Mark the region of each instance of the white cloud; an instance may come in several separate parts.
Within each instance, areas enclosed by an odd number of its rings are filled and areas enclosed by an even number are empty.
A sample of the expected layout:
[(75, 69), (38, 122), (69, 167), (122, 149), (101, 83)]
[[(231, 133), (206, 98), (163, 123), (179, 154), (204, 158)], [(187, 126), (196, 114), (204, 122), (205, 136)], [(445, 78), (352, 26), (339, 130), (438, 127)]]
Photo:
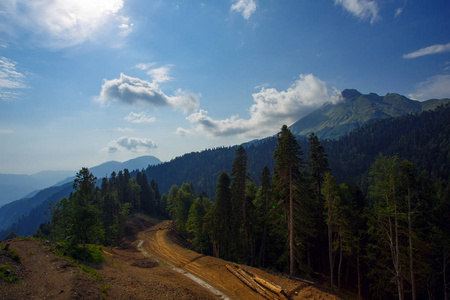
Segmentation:
[(437, 75), (431, 77), (424, 81), (418, 84), (417, 87), (416, 92), (408, 95), (411, 99), (425, 101), (423, 100), (446, 98), (450, 98), (450, 75)]
[(413, 52), (403, 55), (403, 58), (412, 59), (410, 58), (415, 58), (427, 55), (437, 54), (441, 53), (450, 52), (450, 43), (443, 45), (442, 44), (438, 44), (423, 48)]
[(120, 78), (109, 80), (104, 80), (100, 94), (96, 99), (98, 101), (103, 104), (109, 104), (110, 102), (119, 101), (126, 104), (132, 105), (136, 105), (144, 107), (157, 107), (170, 106), (184, 111), (185, 113), (197, 110), (199, 105), (199, 96), (182, 90), (177, 90), (173, 96), (168, 96), (161, 90), (156, 82), (150, 82), (137, 78), (131, 77), (121, 73)]
[[(32, 36), (44, 46), (55, 48), (62, 48), (82, 43), (85, 41), (104, 34), (108, 30), (115, 27), (119, 34), (126, 35), (130, 32), (132, 24), (130, 24), (128, 18), (119, 14), (124, 4), (124, 0), (35, 0), (31, 1), (27, 0), (5, 0), (4, 6), (0, 5), (4, 13), (3, 24), (6, 32), (14, 34), (19, 30), (24, 29), (32, 33)], [(107, 26), (115, 23), (123, 26)]]
[(187, 119), (195, 126), (196, 130), (207, 133), (212, 136), (221, 136), (240, 135), (255, 138), (273, 134), (284, 124), (290, 125), (301, 118), (305, 116), (321, 105), (328, 102), (337, 102), (340, 98), (340, 93), (335, 90), (331, 93), (325, 83), (313, 75), (309, 74), (300, 76), (286, 91), (278, 91), (273, 88), (261, 88), (260, 92), (252, 94), (254, 103), (250, 108), (250, 119), (242, 119), (237, 116), (233, 116), (224, 120), (215, 120), (208, 116), (208, 111), (202, 110), (190, 115)]
[(110, 153), (114, 153), (123, 150), (139, 153), (149, 152), (150, 151), (157, 148), (157, 144), (150, 139), (146, 138), (128, 137), (125, 136), (113, 141), (109, 143), (105, 150)]
[(17, 71), (17, 62), (16, 62), (5, 57), (0, 57), (0, 99), (7, 101), (15, 99), (19, 94), (18, 89), (23, 89), (28, 87), (24, 84), (25, 79), (25, 75)]
[(151, 68), (157, 63), (139, 63), (134, 67), (148, 72), (145, 73), (150, 76), (155, 83), (160, 83), (172, 80), (173, 78), (169, 76), (170, 69), (174, 66), (169, 64), (158, 68)]
[(248, 20), (252, 14), (256, 11), (256, 4), (254, 0), (238, 0), (236, 3), (231, 6), (231, 11), (235, 11), (239, 13), (241, 13), (244, 18), (244, 19)]
[(126, 117), (124, 119), (132, 123), (150, 123), (155, 121), (157, 119), (154, 117), (150, 117), (148, 116), (143, 112), (138, 113), (130, 112), (130, 114)]
[(334, 0), (335, 5), (339, 5), (352, 14), (361, 20), (369, 19), (372, 24), (379, 18), (379, 11), (377, 3), (375, 1), (363, 0)]
[(154, 82), (160, 83), (172, 80), (172, 78), (168, 75), (170, 70), (170, 67), (173, 65), (168, 65), (158, 68), (151, 69), (146, 73), (152, 78)]
[(141, 69), (142, 70), (146, 70), (154, 66), (157, 63), (151, 62), (153, 63), (140, 63), (135, 66), (135, 68)]
[(131, 128), (117, 128), (117, 131), (122, 132), (134, 132), (135, 130)]
[(396, 18), (402, 14), (404, 9), (403, 7), (400, 7), (395, 10), (395, 14), (394, 17)]
[(176, 131), (176, 135), (177, 134), (181, 136), (184, 136), (190, 133), (190, 130), (179, 127), (178, 127)]

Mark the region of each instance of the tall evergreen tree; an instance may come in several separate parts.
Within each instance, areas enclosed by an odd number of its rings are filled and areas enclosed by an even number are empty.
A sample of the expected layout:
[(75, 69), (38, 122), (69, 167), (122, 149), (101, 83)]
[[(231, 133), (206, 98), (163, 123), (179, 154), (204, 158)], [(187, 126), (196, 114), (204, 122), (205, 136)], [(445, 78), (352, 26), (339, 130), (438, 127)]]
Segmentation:
[(216, 194), (216, 198), (214, 204), (214, 209), (211, 220), (213, 224), (214, 235), (213, 238), (213, 245), (216, 248), (215, 253), (226, 259), (230, 259), (230, 246), (232, 234), (231, 229), (231, 217), (232, 209), (231, 202), (230, 179), (228, 175), (224, 170), (220, 175), (218, 180)]
[(318, 242), (318, 248), (320, 253), (319, 258), (319, 265), (324, 273), (325, 269), (323, 261), (325, 263), (326, 235), (327, 231), (323, 216), (324, 208), (324, 197), (321, 190), (326, 172), (329, 171), (327, 155), (317, 136), (313, 132), (308, 136), (309, 146), (309, 159), (307, 163), (313, 183), (315, 192), (314, 191), (317, 213), (316, 211), (315, 226), (318, 234), (317, 238)]
[(299, 181), (301, 177), (300, 169), (303, 165), (303, 161), (300, 156), (303, 154), (299, 145), (296, 139), (286, 125), (284, 125), (277, 137), (277, 147), (274, 153), (275, 164), (273, 179), (274, 185), (277, 195), (284, 204), (285, 214), (287, 223), (289, 238), (288, 237), (289, 251), (289, 272), (292, 277), (295, 272), (295, 264), (296, 260), (295, 255), (294, 232), (294, 205), (299, 201), (295, 197), (295, 192), (299, 185)]
[(72, 203), (72, 212), (70, 218), (71, 230), (70, 228), (71, 238), (71, 243), (75, 245), (82, 242), (83, 247), (83, 251), (85, 251), (85, 246), (88, 241), (98, 241), (101, 237), (101, 232), (99, 229), (100, 219), (99, 217), (100, 213), (96, 205), (98, 201), (96, 190), (96, 177), (90, 172), (88, 168), (83, 168), (76, 174), (76, 178), (73, 185), (74, 191), (71, 198)]
[[(232, 235), (239, 238), (234, 238), (234, 251), (244, 250), (245, 253), (236, 256), (240, 256), (247, 257), (249, 249), (248, 217), (247, 214), (248, 204), (246, 200), (246, 183), (248, 178), (247, 171), (247, 154), (245, 148), (241, 145), (235, 150), (235, 158), (232, 166), (231, 175), (231, 188), (232, 210), (231, 222), (232, 222)], [(241, 228), (242, 230), (242, 236), (241, 233)]]

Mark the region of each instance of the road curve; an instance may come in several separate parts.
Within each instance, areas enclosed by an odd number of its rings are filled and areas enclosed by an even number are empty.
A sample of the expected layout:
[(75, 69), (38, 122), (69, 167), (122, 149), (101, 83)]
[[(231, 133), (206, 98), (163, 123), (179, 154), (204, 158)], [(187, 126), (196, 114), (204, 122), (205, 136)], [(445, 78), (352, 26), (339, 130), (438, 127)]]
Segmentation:
[(185, 271), (191, 274), (205, 282), (219, 292), (219, 294), (212, 292), (222, 298), (250, 300), (254, 300), (265, 299), (260, 295), (253, 291), (227, 270), (226, 265), (229, 262), (209, 256), (205, 256), (190, 250), (184, 248), (175, 243), (169, 235), (168, 225), (170, 221), (165, 221), (150, 228), (144, 231), (139, 232), (137, 238), (143, 241), (140, 246), (143, 251), (156, 258), (168, 263), (172, 267)]

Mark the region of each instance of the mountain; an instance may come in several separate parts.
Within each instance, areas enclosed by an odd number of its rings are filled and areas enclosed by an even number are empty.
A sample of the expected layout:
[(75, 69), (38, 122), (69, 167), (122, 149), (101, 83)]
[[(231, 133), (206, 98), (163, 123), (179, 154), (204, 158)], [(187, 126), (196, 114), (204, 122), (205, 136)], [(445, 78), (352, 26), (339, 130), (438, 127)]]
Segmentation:
[[(149, 166), (163, 163), (159, 159), (153, 156), (142, 156), (140, 157), (123, 162), (114, 161), (110, 161), (106, 162), (94, 167), (88, 169), (98, 178), (109, 177), (113, 171), (117, 172), (121, 170), (127, 169), (130, 171), (137, 170), (141, 170), (146, 168)], [(57, 183), (60, 185), (69, 182), (73, 182), (76, 176), (72, 176)]]
[(332, 103), (327, 103), (290, 126), (289, 128), (294, 134), (306, 136), (313, 132), (321, 139), (337, 139), (365, 124), (381, 119), (419, 113), (427, 110), (431, 110), (442, 104), (449, 103), (450, 99), (434, 99), (422, 102), (411, 100), (404, 96), (393, 93), (389, 93), (383, 97), (373, 93), (364, 95), (353, 89), (347, 89), (342, 92), (343, 99), (334, 104)]
[[(66, 196), (69, 196), (72, 191), (72, 186), (75, 176), (72, 176), (54, 185), (54, 181), (44, 189), (30, 193), (24, 198), (11, 202), (0, 207), (0, 239), (9, 231), (17, 230), (20, 235), (28, 235), (33, 234), (37, 227), (41, 223), (47, 218), (45, 212), (51, 202), (55, 202)], [(143, 156), (123, 162), (110, 161), (89, 169), (96, 177), (101, 178), (110, 175), (113, 171), (118, 172), (123, 169), (136, 170), (144, 169), (152, 165), (162, 163), (159, 159), (153, 156)], [(39, 174), (49, 179), (50, 175), (55, 176), (58, 172), (45, 171), (32, 175), (17, 175), (17, 178), (23, 180), (33, 179), (39, 180)], [(75, 174), (75, 172), (69, 172), (71, 174), (61, 173), (62, 178)], [(6, 182), (11, 183), (10, 177), (3, 173)], [(19, 183), (15, 188), (22, 189)], [(26, 221), (20, 222), (24, 217)]]
[(55, 184), (59, 181), (72, 175), (75, 171), (42, 171), (33, 175), (11, 174), (0, 174), (0, 206), (15, 200), (27, 197), (32, 193)]

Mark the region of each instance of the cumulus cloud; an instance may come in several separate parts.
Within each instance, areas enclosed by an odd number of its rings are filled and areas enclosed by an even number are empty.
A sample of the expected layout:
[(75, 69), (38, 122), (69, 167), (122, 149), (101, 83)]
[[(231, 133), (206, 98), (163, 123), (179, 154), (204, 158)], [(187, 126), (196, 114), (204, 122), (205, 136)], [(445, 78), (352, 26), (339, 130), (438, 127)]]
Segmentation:
[(375, 1), (363, 0), (334, 0), (335, 5), (339, 5), (352, 14), (361, 20), (369, 19), (372, 24), (379, 18), (379, 9), (377, 4)]
[(286, 91), (279, 91), (273, 88), (261, 88), (260, 92), (252, 94), (254, 103), (250, 108), (250, 119), (243, 119), (235, 116), (222, 120), (215, 120), (209, 116), (207, 111), (201, 110), (188, 116), (187, 119), (195, 126), (196, 130), (207, 133), (212, 136), (220, 136), (241, 135), (254, 138), (272, 134), (284, 124), (290, 125), (301, 118), (305, 116), (321, 105), (328, 102), (336, 103), (341, 97), (339, 92), (335, 90), (331, 91), (327, 88), (326, 83), (311, 74), (304, 75), (302, 74)]
[(403, 55), (403, 58), (410, 59), (419, 57), (427, 55), (437, 54), (441, 53), (450, 52), (450, 43), (443, 45), (442, 44), (438, 44), (426, 47), (410, 53)]
[(4, 12), (3, 25), (5, 31), (13, 34), (18, 31), (24, 29), (32, 33), (33, 36), (44, 45), (52, 47), (61, 48), (79, 44), (94, 37), (104, 33), (105, 31), (115, 27), (118, 34), (123, 36), (130, 33), (132, 25), (127, 17), (120, 15), (120, 11), (123, 7), (125, 0), (35, 0), (31, 1), (27, 0), (5, 0), (3, 4), (0, 4), (0, 9)]
[(17, 67), (17, 62), (14, 61), (5, 57), (0, 56), (0, 99), (7, 101), (15, 99), (19, 94), (18, 90), (21, 89), (28, 88), (25, 84), (25, 75), (17, 70), (16, 65)]
[(431, 77), (417, 85), (416, 92), (408, 95), (411, 99), (422, 101), (431, 99), (450, 98), (450, 75), (437, 75)]
[(175, 92), (173, 96), (168, 96), (161, 90), (156, 82), (151, 82), (137, 78), (131, 77), (121, 73), (119, 78), (108, 80), (104, 80), (99, 97), (94, 98), (102, 104), (108, 104), (111, 102), (118, 101), (130, 105), (136, 105), (144, 107), (157, 107), (170, 106), (184, 111), (185, 113), (197, 110), (199, 105), (199, 96), (182, 90), (180, 89)]
[(138, 113), (130, 112), (130, 114), (126, 117), (124, 119), (132, 123), (150, 123), (155, 121), (157, 119), (154, 117), (150, 117), (148, 116), (143, 112)]
[(109, 143), (106, 149), (109, 153), (114, 153), (123, 150), (139, 153), (149, 152), (150, 151), (157, 148), (156, 143), (150, 139), (146, 138), (129, 137), (125, 136), (117, 139)]
[(256, 4), (254, 0), (238, 0), (236, 3), (231, 6), (231, 11), (235, 11), (239, 13), (241, 13), (244, 18), (244, 19), (248, 20), (252, 14), (256, 11)]

